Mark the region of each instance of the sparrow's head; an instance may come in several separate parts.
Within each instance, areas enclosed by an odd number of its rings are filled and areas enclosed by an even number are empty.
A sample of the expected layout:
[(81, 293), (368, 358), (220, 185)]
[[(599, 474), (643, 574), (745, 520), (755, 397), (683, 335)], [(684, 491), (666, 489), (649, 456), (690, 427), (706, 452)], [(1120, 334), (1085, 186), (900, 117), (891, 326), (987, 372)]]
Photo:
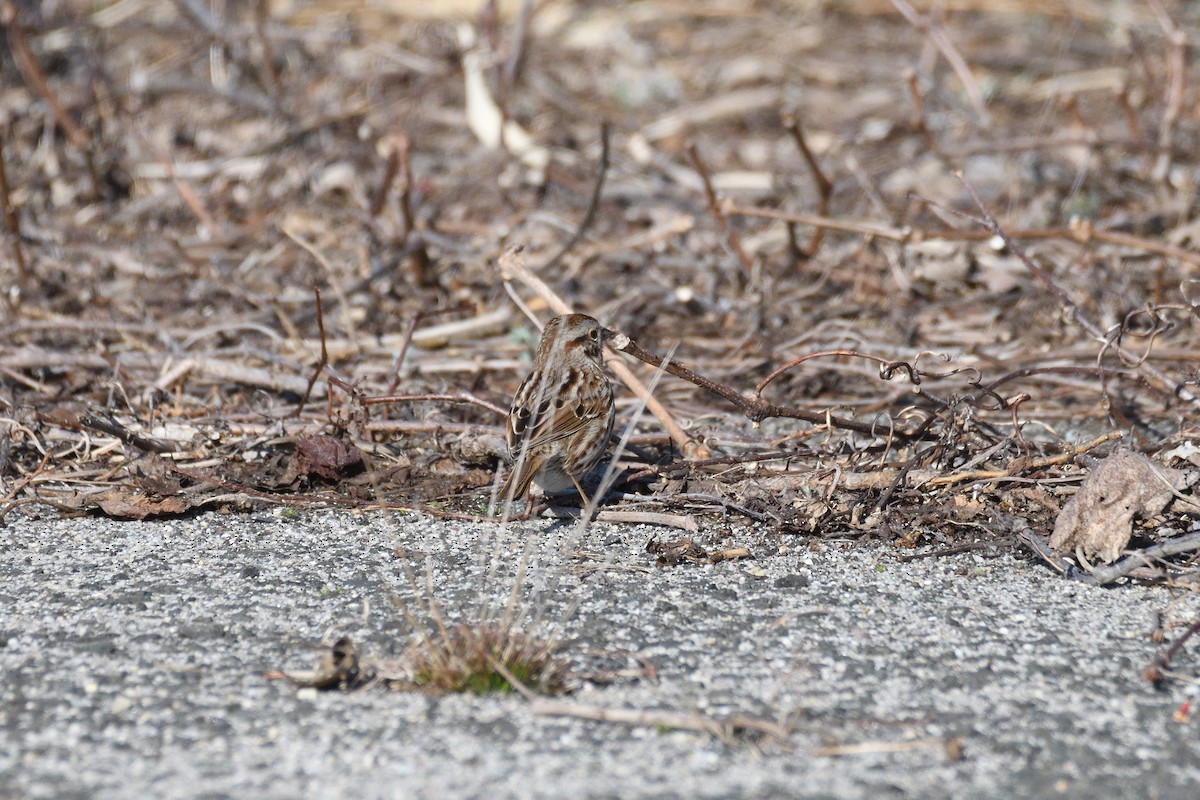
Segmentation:
[(538, 360), (549, 358), (553, 352), (564, 351), (569, 354), (573, 351), (580, 352), (596, 362), (602, 361), (603, 345), (606, 338), (611, 336), (612, 332), (600, 325), (598, 321), (591, 317), (583, 314), (568, 314), (552, 318), (546, 325), (538, 349)]

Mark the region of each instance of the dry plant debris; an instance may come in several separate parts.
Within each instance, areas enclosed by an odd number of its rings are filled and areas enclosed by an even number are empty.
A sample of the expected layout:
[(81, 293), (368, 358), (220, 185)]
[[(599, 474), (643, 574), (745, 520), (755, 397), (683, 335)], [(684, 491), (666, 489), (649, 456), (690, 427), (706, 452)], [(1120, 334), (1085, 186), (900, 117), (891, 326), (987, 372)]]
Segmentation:
[[(1180, 1), (1133, 4), (1116, 20), (1107, 1), (928, 6), (895, 0), (753, 4), (647, 2), (611, 8), (557, 0), (489, 13), (400, 0), (351, 6), (326, 0), (226, 4), (2, 0), (0, 141), (0, 525), (37, 513), (97, 513), (136, 518), (270, 505), (408, 509), (475, 518), (485, 514), (503, 454), (500, 422), (538, 336), (524, 316), (584, 311), (625, 336), (610, 363), (621, 378), (618, 429), (646, 402), (619, 457), (618, 494), (602, 510), (687, 526), (718, 513), (813, 536), (874, 536), (946, 550), (979, 539), (1002, 543), (1022, 528), (1049, 532), (1089, 450), (1102, 457), (1114, 442), (1152, 456), (1200, 441), (1197, 189), (1200, 69), (1188, 55), (1200, 8)], [(1125, 543), (1087, 531), (1082, 499), (1073, 506), (1081, 553), (1112, 559)], [(1168, 507), (1160, 527), (1186, 532), (1195, 512)], [(1162, 556), (1194, 573), (1194, 549)], [(666, 374), (650, 397), (643, 393), (663, 361)]]
[(541, 640), (516, 632), (507, 626), (471, 625), (460, 624), (443, 629), (437, 634), (421, 638), (409, 647), (400, 659), (388, 660), (360, 656), (349, 637), (340, 636), (322, 656), (313, 670), (267, 672), (267, 678), (286, 678), (300, 688), (347, 691), (379, 686), (395, 690), (416, 690), (438, 694), (469, 692), (476, 694), (519, 691), (524, 694), (556, 694), (566, 689), (567, 665), (559, 656), (560, 644)]
[(269, 679), (286, 678), (298, 687), (322, 690), (336, 690), (347, 691), (363, 688), (373, 683), (376, 677), (375, 667), (370, 663), (361, 663), (356, 649), (349, 637), (342, 636), (337, 639), (326, 653), (322, 654), (316, 668), (310, 671), (281, 672), (273, 671), (266, 673)]
[(657, 556), (655, 565), (660, 567), (675, 566), (683, 562), (714, 564), (719, 562), (746, 559), (752, 557), (749, 549), (742, 547), (728, 548), (711, 552), (688, 538), (670, 541), (659, 541), (655, 538), (648, 541), (645, 547), (646, 552)]
[(553, 694), (563, 690), (566, 671), (565, 663), (558, 657), (559, 643), (543, 641), (502, 626), (456, 625), (442, 631), (440, 636), (425, 638), (412, 646), (406, 658), (412, 686), (435, 692), (470, 692), (477, 693), (527, 691), (544, 694)]

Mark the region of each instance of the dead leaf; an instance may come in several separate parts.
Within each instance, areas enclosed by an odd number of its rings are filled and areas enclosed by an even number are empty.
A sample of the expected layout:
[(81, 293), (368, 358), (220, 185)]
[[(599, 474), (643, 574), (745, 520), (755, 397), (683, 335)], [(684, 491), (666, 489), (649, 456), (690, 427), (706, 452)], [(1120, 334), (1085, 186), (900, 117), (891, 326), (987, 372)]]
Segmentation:
[(358, 448), (338, 437), (327, 435), (309, 435), (298, 438), (295, 445), (296, 451), (296, 469), (301, 474), (313, 474), (331, 481), (335, 481), (358, 468), (362, 463), (362, 455)]
[(1097, 557), (1104, 563), (1110, 563), (1120, 557), (1132, 534), (1132, 525), (1135, 517), (1150, 517), (1162, 512), (1176, 492), (1188, 487), (1195, 477), (1152, 461), (1142, 454), (1127, 450), (1118, 450), (1107, 457), (1086, 477), (1076, 495), (1067, 502), (1057, 518), (1050, 546), (1060, 552), (1069, 553), (1078, 548), (1085, 558)]
[(183, 477), (172, 471), (172, 466), (168, 460), (157, 454), (147, 454), (137, 458), (128, 465), (127, 470), (142, 491), (152, 496), (167, 497), (177, 496), (183, 489), (184, 484)]
[(91, 498), (107, 516), (128, 519), (142, 520), (149, 517), (178, 515), (192, 509), (192, 503), (187, 497), (178, 495), (167, 497), (152, 497), (141, 492), (117, 488), (94, 495)]

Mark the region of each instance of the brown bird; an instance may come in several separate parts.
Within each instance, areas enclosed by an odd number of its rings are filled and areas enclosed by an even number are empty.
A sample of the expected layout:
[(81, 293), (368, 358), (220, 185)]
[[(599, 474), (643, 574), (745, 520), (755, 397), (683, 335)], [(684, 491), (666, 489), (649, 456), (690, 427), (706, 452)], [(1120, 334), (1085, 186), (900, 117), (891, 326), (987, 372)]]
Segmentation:
[(546, 325), (535, 356), (532, 370), (515, 393), (507, 423), (506, 436), (513, 467), (501, 490), (500, 501), (524, 498), (533, 480), (548, 494), (560, 493), (574, 486), (586, 504), (588, 499), (579, 483), (604, 454), (612, 431), (615, 414), (612, 387), (603, 366), (603, 342), (611, 333), (591, 317), (581, 314), (570, 314), (552, 318)]

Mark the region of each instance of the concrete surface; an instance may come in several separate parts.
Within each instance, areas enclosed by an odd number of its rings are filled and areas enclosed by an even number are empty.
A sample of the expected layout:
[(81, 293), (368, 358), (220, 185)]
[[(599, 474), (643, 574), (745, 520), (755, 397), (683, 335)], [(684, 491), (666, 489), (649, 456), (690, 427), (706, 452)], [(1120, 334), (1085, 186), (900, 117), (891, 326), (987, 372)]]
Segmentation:
[[(703, 544), (747, 545), (755, 560), (657, 570), (642, 549), (651, 534), (675, 539), (670, 531), (637, 526), (598, 526), (579, 542), (564, 524), (523, 524), (508, 530), (401, 515), (276, 512), (125, 524), (101, 519), (29, 521), (14, 515), (0, 532), (0, 798), (321, 797), (821, 798), (940, 797), (1192, 798), (1200, 795), (1200, 750), (1195, 725), (1172, 719), (1191, 691), (1184, 680), (1161, 692), (1138, 677), (1158, 646), (1149, 639), (1159, 610), (1176, 622), (1191, 619), (1200, 605), (1191, 594), (1136, 586), (1102, 589), (1077, 585), (1019, 557), (981, 553), (897, 563), (894, 548), (787, 537), (749, 529), (697, 537)], [(390, 594), (412, 605), (416, 596), (403, 567), (430, 581), (447, 615), (473, 619), (508, 595), (513, 569), (525, 551), (533, 564), (521, 603), (542, 632), (568, 639), (575, 663), (637, 666), (622, 649), (651, 661), (659, 677), (583, 686), (569, 702), (708, 714), (749, 713), (786, 721), (794, 731), (783, 744), (724, 743), (709, 736), (658, 726), (635, 727), (578, 719), (534, 717), (520, 696), (429, 696), (378, 691), (317, 693), (263, 677), (266, 670), (311, 668), (322, 636), (348, 633), (363, 654), (395, 655), (411, 635)], [(951, 759), (942, 741), (960, 739), (964, 756)], [(844, 756), (819, 755), (828, 746), (858, 747)]]

